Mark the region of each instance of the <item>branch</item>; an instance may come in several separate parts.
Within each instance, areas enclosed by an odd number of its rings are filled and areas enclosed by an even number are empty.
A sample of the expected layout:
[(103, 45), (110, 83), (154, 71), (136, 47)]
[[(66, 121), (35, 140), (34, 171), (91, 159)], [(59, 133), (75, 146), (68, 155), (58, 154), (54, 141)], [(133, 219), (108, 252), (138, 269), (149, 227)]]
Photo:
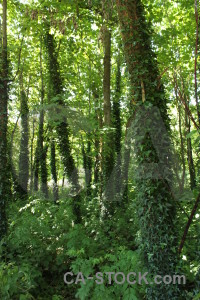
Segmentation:
[(178, 250), (179, 254), (180, 254), (182, 250), (185, 243), (186, 238), (191, 224), (193, 220), (195, 214), (197, 210), (198, 206), (200, 202), (200, 193), (199, 193), (195, 202), (195, 204), (192, 211), (186, 226), (184, 231), (183, 238), (182, 236), (181, 242), (179, 248), (179, 252)]
[(173, 75), (174, 81), (175, 90), (177, 90), (179, 95), (179, 97), (181, 101), (184, 106), (186, 111), (187, 111), (188, 115), (193, 123), (196, 129), (199, 130), (200, 128), (198, 124), (196, 122), (186, 102), (185, 101), (183, 96), (178, 86), (177, 81), (175, 75)]
[(13, 79), (9, 81), (13, 81), (11, 82), (15, 81), (16, 78), (19, 73), (20, 69), (21, 58), (22, 48), (24, 39), (24, 35), (21, 40), (21, 45), (19, 50), (18, 61), (18, 67), (15, 75)]
[(159, 75), (157, 79), (158, 83), (157, 85), (157, 89), (159, 89), (161, 85), (161, 80), (164, 74), (168, 71), (169, 67), (165, 68), (163, 72)]

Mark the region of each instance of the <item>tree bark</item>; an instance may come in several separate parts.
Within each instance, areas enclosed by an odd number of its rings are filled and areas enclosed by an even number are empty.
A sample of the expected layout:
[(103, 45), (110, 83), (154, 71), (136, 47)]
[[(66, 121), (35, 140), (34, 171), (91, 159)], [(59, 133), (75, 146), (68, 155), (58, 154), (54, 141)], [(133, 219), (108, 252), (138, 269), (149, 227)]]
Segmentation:
[(85, 173), (85, 177), (86, 191), (87, 196), (91, 196), (91, 189), (92, 171), (92, 167), (91, 150), (91, 143), (89, 139), (90, 137), (90, 135), (88, 135), (87, 138), (88, 138), (87, 145), (87, 149), (85, 150), (84, 142), (82, 139), (82, 149), (83, 161), (83, 165)]
[[(177, 89), (175, 87), (176, 103), (178, 114), (178, 120), (179, 130), (180, 142), (181, 150), (180, 148), (181, 156), (182, 170), (183, 170), (182, 174), (182, 178), (180, 179), (179, 177), (179, 184), (180, 192), (182, 192), (184, 188), (185, 174), (186, 169), (185, 162), (185, 153), (184, 142), (182, 128), (182, 119), (181, 110), (181, 106), (179, 102)], [(178, 177), (180, 176), (177, 173)]]
[(31, 171), (30, 169), (31, 174), (30, 179), (30, 192), (34, 191), (33, 190), (33, 186), (34, 172), (33, 157), (33, 153), (34, 143), (33, 145), (35, 134), (35, 119), (33, 118), (32, 126), (32, 130), (31, 145), (30, 159), (31, 163), (30, 162), (30, 167)]
[(40, 152), (39, 161), (40, 168), (41, 186), (41, 190), (43, 194), (44, 194), (47, 199), (48, 195), (48, 174), (46, 162), (47, 152), (48, 147), (47, 146), (44, 146), (44, 109), (43, 109), (45, 93), (44, 86), (43, 74), (42, 55), (42, 44), (41, 42), (40, 51), (40, 67), (41, 87), (41, 108), (39, 120), (39, 131), (38, 135), (39, 147), (39, 154)]
[(121, 177), (121, 138), (122, 134), (121, 123), (121, 110), (120, 106), (121, 88), (121, 82), (120, 57), (120, 53), (117, 62), (116, 82), (116, 86), (115, 97), (113, 103), (113, 125), (115, 129), (114, 138), (115, 145), (116, 159), (115, 164), (116, 168), (115, 175), (115, 197), (119, 198), (117, 197), (120, 195)]
[(1, 54), (0, 89), (0, 221), (0, 241), (6, 233), (7, 227), (6, 210), (5, 212), (6, 206), (6, 201), (8, 197), (8, 192), (9, 186), (7, 170), (8, 165), (7, 162), (7, 132), (8, 112), (7, 114), (8, 106), (8, 70), (7, 47), (7, 0), (3, 0), (3, 23), (2, 30), (3, 44)]
[[(69, 137), (70, 135), (69, 129), (69, 125), (66, 117), (58, 119), (55, 127), (58, 137), (58, 142), (63, 161), (64, 166), (64, 170), (72, 184), (73, 196), (73, 201), (72, 203), (73, 207), (73, 211), (75, 218), (75, 223), (81, 223), (80, 198), (80, 187), (78, 177), (78, 171), (75, 165), (75, 162), (71, 152), (71, 146)], [(63, 93), (63, 84), (60, 72), (58, 58), (55, 49), (55, 44), (53, 36), (49, 33), (49, 29), (47, 26), (46, 39), (46, 45), (48, 57), (48, 67), (50, 79), (51, 88), (51, 92), (53, 97), (58, 97), (58, 100), (56, 100), (56, 104), (57, 104), (61, 107), (65, 105), (62, 97)]]
[(198, 120), (200, 126), (200, 108), (198, 96), (198, 89), (197, 72), (197, 67), (198, 61), (197, 63), (199, 51), (199, 15), (198, 11), (199, 9), (198, 5), (199, 1), (195, 0), (195, 10), (196, 28), (196, 36), (195, 53), (195, 68), (194, 72), (195, 82), (195, 96), (197, 112)]
[(20, 112), (21, 118), (21, 127), (22, 125), (21, 134), (20, 148), (19, 163), (19, 177), (18, 175), (19, 180), (19, 184), (21, 192), (20, 193), (22, 197), (26, 196), (26, 195), (28, 191), (29, 168), (29, 151), (28, 147), (29, 141), (29, 125), (28, 116), (29, 112), (27, 95), (26, 94), (23, 87), (23, 77), (22, 73), (20, 77), (21, 85), (21, 108)]
[[(196, 175), (194, 163), (193, 158), (193, 154), (191, 138), (187, 138), (187, 159), (189, 171), (190, 177), (190, 185), (192, 191), (196, 186)], [(188, 135), (191, 132), (191, 128), (190, 119), (188, 116), (187, 111), (185, 111), (185, 121), (186, 131)]]
[(53, 193), (54, 201), (56, 204), (59, 198), (58, 188), (57, 181), (57, 176), (56, 159), (55, 142), (53, 141), (51, 141), (51, 162), (50, 160), (51, 167), (51, 171), (53, 182)]
[(39, 154), (40, 156), (39, 151), (39, 143), (37, 139), (37, 144), (34, 157), (34, 191), (36, 191), (37, 192), (39, 188), (39, 161), (40, 163)]
[[(114, 164), (114, 152), (112, 148), (113, 140), (113, 135), (110, 131), (111, 125), (111, 101), (110, 96), (111, 96), (110, 92), (111, 86), (110, 88), (111, 78), (111, 34), (109, 30), (105, 24), (102, 28), (103, 34), (104, 56), (104, 69), (103, 84), (104, 106), (104, 126), (106, 130), (103, 136), (103, 167), (104, 185), (105, 188), (113, 170)], [(114, 184), (113, 179), (109, 185), (109, 189), (106, 189), (104, 196), (104, 201), (103, 205), (104, 205), (106, 214), (112, 214), (113, 208), (112, 202), (114, 194), (113, 193)]]
[(111, 68), (111, 34), (107, 26), (103, 26), (103, 34), (104, 54), (104, 73), (103, 84), (104, 104), (104, 125), (108, 127), (111, 126), (111, 107), (110, 92), (110, 88)]
[[(157, 87), (158, 69), (156, 57), (151, 48), (152, 43), (150, 30), (145, 18), (145, 14), (143, 5), (140, 0), (116, 0), (117, 7), (125, 53), (128, 69), (130, 74), (131, 90), (133, 102), (132, 108), (134, 112), (138, 108), (140, 112), (136, 117), (140, 119), (139, 127), (135, 127), (132, 132), (135, 140), (135, 146), (137, 165), (137, 173), (136, 184), (138, 211), (140, 229), (146, 263), (149, 273), (154, 274), (171, 274), (175, 272), (175, 267), (177, 258), (173, 251), (176, 246), (176, 238), (174, 232), (174, 223), (176, 215), (176, 204), (171, 194), (168, 178), (171, 178), (171, 169), (168, 159), (170, 155), (167, 143), (168, 139), (167, 134), (163, 134), (158, 126), (154, 126), (159, 120), (159, 114), (151, 115), (142, 114), (143, 111), (147, 112), (146, 107), (153, 106), (158, 108), (166, 129), (169, 130), (169, 121), (167, 113), (167, 106), (163, 86)], [(178, 287), (170, 287), (164, 285), (157, 287), (158, 286), (147, 287), (147, 299), (179, 299)], [(159, 163), (165, 166), (164, 178), (154, 177), (154, 169), (148, 169), (152, 166), (156, 166), (158, 162), (158, 156), (151, 137), (150, 130), (153, 130), (154, 138), (159, 139), (159, 144), (163, 150), (159, 154)], [(142, 130), (141, 125), (146, 131), (145, 137), (141, 137)], [(143, 168), (147, 163), (146, 172), (142, 172)]]
[(180, 254), (182, 250), (186, 240), (189, 229), (192, 223), (194, 217), (197, 211), (200, 201), (200, 195), (199, 193), (197, 197), (193, 208), (188, 221), (185, 228), (182, 239), (181, 240), (179, 247), (179, 254)]
[[(95, 131), (95, 154), (94, 173), (94, 183), (97, 185), (99, 182), (102, 187), (103, 183), (101, 179), (102, 165), (102, 150), (101, 152), (102, 146), (101, 147), (102, 141), (102, 139), (99, 132), (102, 128), (103, 124), (101, 112), (99, 106), (100, 105), (99, 101), (99, 97), (98, 93), (95, 88), (96, 87), (92, 87), (92, 91), (94, 99), (95, 107), (95, 119), (97, 128)], [(102, 189), (101, 187), (100, 190)]]

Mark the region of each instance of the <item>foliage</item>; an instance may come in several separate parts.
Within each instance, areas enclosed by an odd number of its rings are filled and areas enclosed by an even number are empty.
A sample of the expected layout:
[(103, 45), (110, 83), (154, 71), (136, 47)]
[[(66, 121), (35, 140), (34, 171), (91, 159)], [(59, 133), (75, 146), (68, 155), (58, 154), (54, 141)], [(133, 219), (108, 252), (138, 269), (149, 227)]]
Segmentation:
[[(0, 7), (0, 117), (0, 299), (37, 299), (41, 300), (88, 299), (198, 299), (200, 288), (200, 246), (199, 207), (193, 206), (199, 193), (200, 166), (199, 149), (200, 140), (199, 105), (200, 88), (199, 41), (200, 26), (199, 21), (200, 10), (199, 3), (189, 0), (119, 0), (115, 1), (99, 0), (68, 1), (60, 0), (4, 0)], [(84, 285), (65, 285), (63, 278), (66, 271), (83, 272), (86, 276), (101, 272), (149, 272), (150, 276), (157, 274), (185, 274), (187, 279), (186, 286), (168, 285), (156, 286), (136, 285), (132, 286), (111, 284), (106, 280), (102, 286), (91, 280)], [(192, 214), (192, 222), (185, 236), (184, 231)], [(6, 2), (8, 7), (6, 23), (5, 7)], [(182, 241), (183, 249), (178, 253)]]

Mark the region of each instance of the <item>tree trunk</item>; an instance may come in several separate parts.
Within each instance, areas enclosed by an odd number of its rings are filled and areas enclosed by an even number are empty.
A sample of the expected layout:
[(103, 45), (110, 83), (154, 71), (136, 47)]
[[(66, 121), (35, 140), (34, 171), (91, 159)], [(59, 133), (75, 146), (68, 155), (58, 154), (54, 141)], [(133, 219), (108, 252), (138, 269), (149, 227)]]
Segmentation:
[(21, 191), (21, 188), (19, 184), (18, 174), (15, 166), (13, 160), (13, 147), (14, 135), (17, 128), (18, 122), (20, 117), (20, 113), (19, 116), (17, 118), (15, 125), (11, 134), (10, 147), (10, 161), (12, 178), (13, 186), (15, 193), (15, 199), (17, 199)]
[[(113, 142), (113, 135), (110, 131), (111, 125), (111, 104), (110, 93), (111, 71), (111, 34), (109, 30), (105, 24), (103, 27), (103, 34), (104, 56), (104, 71), (103, 84), (104, 106), (104, 126), (106, 130), (103, 137), (103, 167), (104, 185), (105, 188), (113, 170), (114, 164), (114, 152), (112, 148)], [(109, 183), (109, 188), (107, 188), (104, 194), (104, 201), (103, 205), (105, 206), (105, 213), (112, 214), (113, 208), (112, 202), (114, 194), (113, 193), (114, 183), (112, 179)]]
[(7, 170), (7, 127), (8, 117), (7, 113), (8, 101), (8, 70), (7, 47), (7, 1), (3, 0), (3, 24), (2, 29), (3, 45), (1, 51), (1, 57), (0, 90), (0, 241), (6, 233), (7, 226), (6, 213), (5, 209), (6, 207), (6, 199), (7, 201), (9, 190), (8, 192), (9, 186)]
[[(100, 135), (100, 129), (102, 129), (103, 123), (102, 118), (101, 111), (99, 107), (100, 103), (99, 102), (99, 96), (93, 85), (92, 90), (92, 92), (94, 97), (95, 109), (95, 119), (97, 128), (95, 131), (95, 154), (94, 173), (94, 183), (97, 185), (99, 182), (102, 187), (103, 183), (101, 177), (102, 167), (101, 169), (102, 161), (102, 150), (101, 152), (102, 146), (101, 147), (102, 141), (102, 139)], [(100, 186), (100, 189), (98, 190), (102, 190), (102, 189)]]
[(181, 148), (180, 150), (181, 156), (182, 170), (183, 170), (182, 174), (182, 178), (180, 178), (179, 183), (180, 192), (182, 193), (184, 188), (185, 174), (186, 169), (185, 162), (185, 153), (184, 142), (182, 130), (182, 119), (181, 110), (181, 106), (179, 102), (177, 89), (175, 87), (176, 103), (178, 114), (178, 124), (179, 128), (180, 144)]
[(44, 194), (47, 199), (48, 195), (48, 175), (46, 162), (47, 150), (47, 146), (44, 146), (44, 108), (43, 110), (45, 92), (44, 89), (43, 73), (42, 58), (42, 44), (40, 47), (40, 67), (41, 87), (41, 108), (39, 122), (39, 132), (38, 136), (39, 144), (39, 154), (40, 152), (39, 161), (40, 168), (41, 186), (41, 190), (43, 194)]
[(28, 147), (29, 139), (29, 131), (28, 116), (29, 112), (27, 95), (26, 94), (23, 87), (23, 77), (22, 74), (20, 79), (21, 83), (21, 109), (20, 113), (21, 117), (21, 128), (22, 126), (21, 133), (20, 149), (19, 162), (19, 182), (21, 193), (20, 193), (23, 198), (27, 193), (28, 189), (29, 169), (29, 151)]
[[(58, 141), (61, 154), (63, 160), (64, 170), (72, 184), (73, 194), (73, 211), (75, 218), (76, 223), (81, 223), (80, 200), (80, 187), (78, 177), (78, 171), (75, 165), (75, 162), (71, 152), (71, 147), (69, 137), (69, 126), (66, 117), (60, 117), (62, 118), (57, 120), (56, 129), (58, 137)], [(52, 97), (56, 97), (60, 98), (55, 103), (61, 106), (64, 106), (64, 102), (62, 98), (63, 90), (63, 85), (61, 76), (59, 68), (59, 64), (56, 53), (55, 48), (54, 40), (53, 36), (49, 32), (49, 28), (47, 28), (46, 37), (46, 43), (48, 58), (48, 64), (50, 79)]]
[(104, 104), (104, 125), (108, 127), (112, 126), (111, 125), (111, 110), (110, 91), (110, 87), (111, 67), (111, 34), (106, 25), (103, 28), (103, 34), (104, 54), (104, 73), (103, 84)]
[(120, 198), (121, 175), (121, 137), (122, 133), (121, 124), (120, 107), (121, 87), (121, 79), (120, 60), (120, 53), (119, 55), (117, 63), (116, 83), (116, 87), (115, 96), (113, 104), (113, 125), (115, 129), (114, 139), (115, 145), (116, 159), (115, 163), (116, 167), (115, 176), (115, 194), (117, 200), (119, 196)]
[(199, 16), (199, 1), (195, 0), (195, 10), (196, 28), (196, 37), (195, 54), (195, 69), (194, 73), (195, 81), (195, 95), (196, 105), (197, 113), (199, 124), (200, 126), (200, 106), (198, 96), (198, 88), (197, 71), (198, 62), (199, 50)]
[[(92, 171), (92, 167), (91, 150), (91, 144), (90, 139), (89, 141), (88, 139), (87, 145), (87, 149), (85, 150), (84, 142), (82, 139), (82, 149), (83, 161), (83, 165), (85, 173), (85, 177), (86, 191), (87, 196), (91, 196), (91, 187)], [(89, 139), (89, 135), (88, 138)]]
[[(187, 159), (189, 171), (190, 177), (190, 186), (192, 191), (196, 186), (196, 175), (195, 168), (194, 164), (193, 157), (192, 145), (191, 138), (187, 138)], [(188, 135), (191, 132), (191, 128), (190, 119), (187, 113), (187, 111), (185, 111), (185, 121), (186, 131)]]
[(36, 191), (37, 192), (39, 188), (39, 164), (40, 160), (39, 155), (40, 157), (39, 148), (39, 143), (37, 139), (37, 144), (35, 152), (34, 161), (34, 191)]
[(34, 191), (33, 190), (33, 186), (34, 172), (33, 157), (33, 151), (34, 145), (33, 145), (35, 134), (35, 120), (33, 117), (32, 130), (31, 146), (31, 150), (30, 157), (31, 155), (30, 159), (31, 161), (30, 165), (31, 163), (30, 170), (31, 168), (30, 184), (30, 192)]
[[(136, 105), (132, 109), (140, 108), (138, 117), (140, 122), (139, 127), (132, 128), (135, 141), (135, 147), (137, 163), (137, 176), (136, 181), (138, 208), (138, 212), (140, 223), (140, 229), (146, 263), (149, 273), (154, 274), (171, 274), (175, 273), (176, 256), (173, 251), (176, 246), (174, 230), (175, 226), (174, 222), (176, 215), (176, 204), (171, 194), (169, 181), (166, 178), (171, 178), (171, 166), (169, 165), (168, 158), (169, 149), (167, 144), (168, 136), (162, 132), (159, 126), (155, 126), (156, 122), (159, 121), (159, 114), (155, 112), (155, 115), (148, 117), (146, 107), (153, 106), (158, 108), (163, 121), (166, 128), (169, 129), (169, 123), (167, 113), (167, 106), (162, 85), (158, 89), (156, 83), (158, 76), (158, 71), (156, 59), (151, 47), (151, 37), (149, 27), (145, 19), (144, 8), (140, 0), (117, 0), (117, 7), (121, 28), (121, 32), (124, 44), (127, 63), (130, 75), (131, 85), (131, 89), (133, 101)], [(178, 293), (178, 287), (164, 285), (148, 287), (147, 294), (148, 300), (155, 299), (180, 299)], [(161, 177), (168, 175), (164, 178), (155, 177), (154, 170), (158, 162), (158, 158), (156, 150), (153, 144), (150, 128), (154, 129), (153, 133), (157, 139), (162, 150), (159, 154), (159, 163), (165, 167), (165, 171)], [(141, 138), (142, 125), (146, 132), (145, 138)], [(146, 165), (145, 172), (141, 172)]]
[(56, 160), (55, 143), (54, 141), (51, 141), (51, 162), (50, 160), (51, 167), (51, 171), (53, 182), (53, 193), (54, 201), (56, 204), (59, 198), (58, 188), (57, 181), (57, 175)]

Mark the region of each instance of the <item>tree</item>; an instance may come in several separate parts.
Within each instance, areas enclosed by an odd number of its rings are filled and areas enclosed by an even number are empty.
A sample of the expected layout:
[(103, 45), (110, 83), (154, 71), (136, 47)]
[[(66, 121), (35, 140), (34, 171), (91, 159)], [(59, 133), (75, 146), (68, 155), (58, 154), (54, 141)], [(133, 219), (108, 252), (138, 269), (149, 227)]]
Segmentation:
[(28, 148), (29, 140), (29, 123), (28, 116), (29, 112), (28, 103), (28, 98), (24, 90), (23, 83), (23, 76), (21, 73), (21, 79), (20, 77), (21, 85), (21, 113), (20, 111), (21, 118), (21, 123), (22, 127), (21, 134), (20, 148), (19, 163), (19, 177), (18, 175), (19, 180), (20, 192), (22, 197), (27, 194), (28, 189), (29, 169), (29, 152)]
[(51, 143), (51, 171), (53, 182), (53, 191), (54, 201), (56, 204), (59, 198), (58, 188), (57, 183), (57, 177), (56, 160), (56, 156), (55, 145), (55, 141), (52, 140)]
[[(110, 131), (112, 123), (111, 102), (111, 97), (110, 93), (111, 85), (111, 33), (105, 24), (102, 28), (103, 34), (104, 58), (104, 67), (103, 84), (104, 106), (103, 108), (104, 116), (103, 124), (106, 131), (104, 135), (103, 142), (103, 167), (104, 185), (105, 188), (113, 170), (114, 164), (114, 158), (112, 146), (113, 140), (113, 135), (111, 131)], [(104, 197), (105, 214), (113, 214), (113, 206), (110, 207), (110, 201), (113, 196), (113, 182), (110, 182), (109, 187), (106, 191)]]
[[(62, 154), (65, 171), (68, 177), (71, 182), (74, 195), (73, 206), (73, 210), (76, 222), (78, 223), (81, 221), (80, 208), (80, 196), (79, 194), (80, 190), (80, 186), (78, 180), (78, 172), (75, 165), (74, 159), (71, 153), (71, 149), (69, 137), (69, 126), (65, 117), (64, 120), (57, 120), (56, 130), (59, 138), (59, 145), (61, 154)], [(64, 102), (62, 97), (63, 95), (63, 90), (62, 79), (60, 74), (59, 65), (55, 49), (55, 42), (53, 36), (49, 32), (49, 27), (47, 27), (46, 36), (46, 46), (48, 58), (48, 67), (52, 97), (58, 97), (57, 103), (64, 106)]]
[(8, 63), (7, 50), (8, 52), (7, 45), (7, 1), (3, 0), (3, 18), (2, 33), (2, 37), (3, 41), (1, 51), (1, 63), (0, 86), (0, 221), (1, 219), (0, 226), (0, 241), (5, 234), (7, 226), (6, 215), (6, 200), (8, 196), (9, 192), (8, 187), (9, 187), (8, 180), (8, 174), (7, 170), (8, 166), (7, 161), (7, 129), (8, 117), (7, 113), (8, 105)]
[(46, 197), (47, 199), (48, 195), (48, 174), (46, 162), (48, 146), (46, 144), (44, 147), (44, 109), (43, 109), (45, 93), (44, 86), (43, 72), (42, 55), (42, 42), (41, 40), (40, 51), (40, 67), (41, 87), (41, 108), (39, 120), (39, 130), (38, 134), (39, 154), (40, 173), (41, 175), (41, 190)]
[[(149, 28), (144, 15), (144, 7), (140, 0), (117, 0), (117, 6), (128, 69), (129, 69), (132, 95), (135, 104), (134, 111), (138, 108), (145, 111), (145, 107), (149, 105), (153, 105), (159, 108), (161, 116), (165, 124), (166, 128), (169, 128), (166, 101), (164, 94), (163, 86), (157, 87), (158, 70), (155, 56), (151, 48), (151, 37)], [(140, 176), (136, 182), (138, 194), (138, 206), (143, 247), (146, 259), (148, 269), (151, 274), (170, 274), (175, 272), (176, 260), (176, 256), (173, 251), (175, 244), (175, 237), (174, 233), (176, 204), (171, 194), (169, 185), (165, 178), (157, 179)], [(142, 168), (144, 163), (155, 164), (158, 162), (157, 154), (150, 137), (148, 130), (149, 123), (144, 121), (147, 131), (145, 138), (142, 142), (142, 145), (137, 154), (138, 158), (138, 171)], [(163, 285), (162, 287), (149, 287), (147, 293), (148, 299), (167, 298), (173, 295), (173, 299), (179, 299), (178, 293), (176, 287), (173, 289)], [(170, 149), (166, 149), (166, 136), (162, 136), (158, 133), (163, 150), (163, 154), (159, 158), (162, 164), (167, 162), (167, 154)], [(133, 128), (136, 132), (136, 148), (140, 138), (140, 128)], [(159, 116), (154, 115), (154, 120)], [(168, 166), (168, 172), (170, 172), (170, 166)], [(145, 113), (143, 117), (145, 121)]]

